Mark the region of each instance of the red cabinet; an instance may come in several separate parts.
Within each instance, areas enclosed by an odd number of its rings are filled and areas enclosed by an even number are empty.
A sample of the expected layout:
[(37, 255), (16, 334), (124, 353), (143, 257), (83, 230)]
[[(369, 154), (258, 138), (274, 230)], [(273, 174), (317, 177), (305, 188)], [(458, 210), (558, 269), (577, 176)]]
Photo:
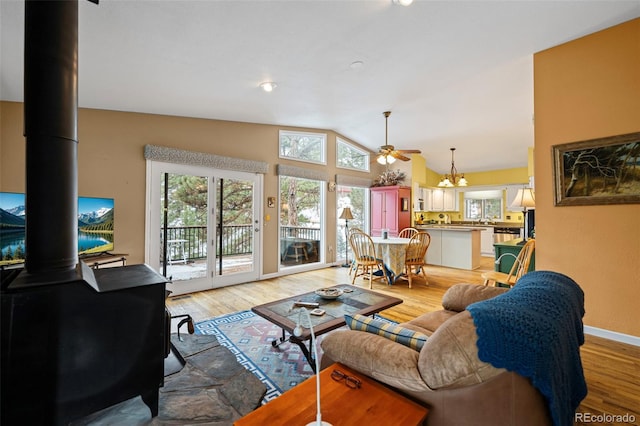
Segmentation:
[(397, 236), (400, 230), (410, 226), (411, 220), (410, 212), (411, 188), (402, 186), (370, 187), (371, 195), (371, 225), (370, 227), (372, 236), (380, 236), (382, 229), (389, 229), (389, 236)]

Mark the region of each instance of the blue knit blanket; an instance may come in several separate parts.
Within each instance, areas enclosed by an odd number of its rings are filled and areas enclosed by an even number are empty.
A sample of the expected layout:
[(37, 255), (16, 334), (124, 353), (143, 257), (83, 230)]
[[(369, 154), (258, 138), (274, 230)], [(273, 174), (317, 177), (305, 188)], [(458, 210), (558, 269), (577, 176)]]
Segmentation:
[(511, 290), (497, 297), (467, 306), (477, 327), (479, 358), (498, 368), (504, 368), (528, 378), (546, 399), (555, 426), (574, 425), (574, 412), (587, 393), (579, 349), (584, 342), (582, 318), (584, 314), (584, 293), (572, 279), (559, 273), (547, 271), (536, 271), (525, 274)]

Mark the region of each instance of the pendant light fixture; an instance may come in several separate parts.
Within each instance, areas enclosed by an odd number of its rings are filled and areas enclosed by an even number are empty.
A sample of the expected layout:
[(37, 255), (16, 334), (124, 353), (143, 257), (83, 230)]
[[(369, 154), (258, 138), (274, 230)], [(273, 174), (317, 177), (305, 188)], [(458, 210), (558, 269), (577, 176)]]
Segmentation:
[(452, 157), (450, 174), (444, 176), (438, 185), (438, 187), (448, 187), (459, 186), (463, 187), (469, 184), (462, 173), (459, 177), (458, 175), (454, 160), (454, 153), (457, 148), (450, 148)]

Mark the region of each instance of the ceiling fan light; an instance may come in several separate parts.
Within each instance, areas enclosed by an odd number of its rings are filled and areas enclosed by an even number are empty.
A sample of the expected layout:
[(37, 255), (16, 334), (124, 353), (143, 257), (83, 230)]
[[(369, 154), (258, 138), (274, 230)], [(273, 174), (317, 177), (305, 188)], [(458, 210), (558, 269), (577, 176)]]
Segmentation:
[(392, 164), (397, 160), (392, 156), (387, 156), (386, 159), (388, 164)]
[(376, 160), (379, 164), (384, 165), (386, 165), (387, 164), (386, 159), (384, 155), (379, 155)]

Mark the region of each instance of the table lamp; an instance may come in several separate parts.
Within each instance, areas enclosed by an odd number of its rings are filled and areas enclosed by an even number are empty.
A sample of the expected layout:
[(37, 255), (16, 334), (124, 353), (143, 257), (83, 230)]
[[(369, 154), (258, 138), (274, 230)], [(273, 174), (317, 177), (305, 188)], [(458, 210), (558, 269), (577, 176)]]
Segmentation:
[(345, 220), (345, 263), (341, 267), (349, 267), (351, 266), (348, 259), (348, 247), (349, 243), (348, 224), (348, 220), (354, 219), (350, 207), (344, 207), (339, 218)]
[(524, 236), (523, 241), (519, 242), (518, 245), (523, 245), (528, 240), (527, 223), (526, 219), (527, 215), (527, 208), (535, 207), (535, 196), (532, 188), (522, 188), (518, 190), (515, 198), (511, 204), (509, 208), (515, 208), (519, 207), (523, 208), (523, 218)]

